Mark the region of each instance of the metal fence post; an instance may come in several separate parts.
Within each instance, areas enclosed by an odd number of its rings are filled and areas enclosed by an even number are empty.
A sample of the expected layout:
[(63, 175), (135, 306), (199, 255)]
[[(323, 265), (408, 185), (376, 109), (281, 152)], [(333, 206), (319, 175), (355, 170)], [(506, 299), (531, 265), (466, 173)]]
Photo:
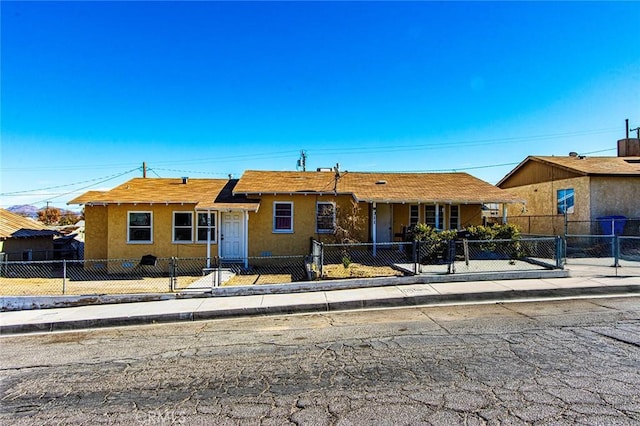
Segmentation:
[(419, 265), (418, 261), (419, 255), (418, 257), (419, 247), (419, 241), (415, 240), (412, 243), (412, 259), (414, 266), (414, 275), (418, 275), (419, 273)]
[(555, 259), (556, 257), (556, 268), (559, 269), (563, 269), (563, 262), (562, 260), (564, 256), (563, 243), (564, 241), (562, 237), (558, 236), (556, 236)]
[(617, 274), (617, 268), (620, 267), (619, 261), (620, 255), (620, 240), (618, 235), (614, 235), (613, 238), (612, 246), (614, 258), (614, 265), (613, 265), (616, 269), (616, 276)]
[(170, 283), (169, 290), (170, 292), (174, 292), (175, 287), (176, 271), (176, 259), (175, 257), (171, 257), (169, 263), (169, 271)]
[(320, 258), (319, 271), (319, 276), (321, 280), (323, 276), (324, 254), (324, 243), (322, 242), (320, 242), (320, 253), (319, 260)]
[(63, 278), (62, 293), (63, 295), (66, 294), (66, 277), (67, 273), (66, 266), (66, 260), (63, 259), (63, 263), (62, 280)]

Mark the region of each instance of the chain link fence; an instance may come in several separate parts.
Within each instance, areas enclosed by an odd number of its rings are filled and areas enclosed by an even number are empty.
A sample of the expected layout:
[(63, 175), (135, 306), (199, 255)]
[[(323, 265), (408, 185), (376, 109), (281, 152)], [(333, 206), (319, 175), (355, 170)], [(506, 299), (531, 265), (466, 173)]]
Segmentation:
[(545, 237), (514, 240), (458, 240), (444, 241), (440, 240), (377, 244), (368, 243), (350, 244), (324, 244), (316, 241), (312, 242), (312, 256), (313, 268), (321, 279), (377, 277), (423, 274), (430, 274), (519, 271), (562, 268), (562, 242), (559, 238)]
[(145, 256), (141, 259), (36, 261), (10, 261), (5, 258), (0, 264), (0, 295), (85, 295), (108, 294), (163, 293), (182, 291), (205, 291), (217, 286), (254, 285), (295, 282), (310, 279), (305, 261), (306, 256), (258, 257), (229, 261), (219, 258), (156, 258), (152, 256)]
[(624, 268), (624, 275), (640, 276), (640, 237), (629, 236), (605, 235), (568, 235), (564, 238), (565, 242), (566, 265), (578, 265), (608, 267), (616, 267), (615, 274), (619, 274), (618, 268)]
[(594, 220), (572, 220), (571, 215), (524, 215), (522, 216), (510, 216), (508, 219), (509, 223), (516, 225), (520, 230), (522, 234), (541, 236), (587, 235), (599, 235), (640, 236), (640, 218), (629, 218), (622, 216), (613, 215), (600, 217)]
[(319, 279), (328, 280), (334, 279), (388, 277), (421, 274), (440, 274), (517, 271), (563, 268), (563, 263), (623, 267), (626, 275), (640, 275), (640, 237), (617, 236), (572, 235), (564, 237), (530, 237), (513, 240), (476, 240), (424, 241), (378, 244), (324, 244), (312, 240), (310, 256), (286, 256), (252, 257), (231, 261), (219, 258), (157, 258), (148, 255), (140, 259), (98, 260), (16, 261), (0, 258), (0, 295), (79, 295), (157, 293), (196, 291), (207, 291), (214, 287), (289, 283)]

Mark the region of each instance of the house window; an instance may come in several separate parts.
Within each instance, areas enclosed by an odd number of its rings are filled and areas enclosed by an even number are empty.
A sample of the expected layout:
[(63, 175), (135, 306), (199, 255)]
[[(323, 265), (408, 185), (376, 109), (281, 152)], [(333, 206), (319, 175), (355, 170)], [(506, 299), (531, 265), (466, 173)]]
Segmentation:
[(459, 221), (460, 217), (459, 212), (459, 206), (457, 205), (451, 205), (450, 208), (449, 225), (449, 229), (454, 230), (458, 229), (459, 227)]
[(316, 206), (316, 233), (330, 233), (334, 232), (335, 226), (335, 205), (330, 202), (318, 202)]
[(561, 189), (557, 191), (557, 214), (570, 214), (574, 213), (574, 188), (569, 188), (567, 189)]
[(409, 225), (411, 226), (416, 225), (419, 221), (419, 206), (417, 205), (412, 205), (410, 206), (410, 210)]
[(441, 230), (443, 229), (444, 221), (444, 205), (429, 205), (425, 206), (425, 223), (430, 226), (436, 229)]
[(293, 203), (289, 202), (274, 202), (274, 209), (273, 232), (293, 232)]
[(173, 242), (191, 242), (193, 239), (193, 212), (173, 212)]
[(216, 238), (216, 213), (211, 211), (210, 216), (210, 223), (209, 221), (209, 213), (197, 213), (197, 241), (205, 244), (208, 240), (207, 231), (210, 226), (211, 232), (211, 242), (215, 242)]
[(152, 243), (152, 212), (128, 212), (128, 221), (127, 225), (128, 229), (128, 242), (139, 243)]

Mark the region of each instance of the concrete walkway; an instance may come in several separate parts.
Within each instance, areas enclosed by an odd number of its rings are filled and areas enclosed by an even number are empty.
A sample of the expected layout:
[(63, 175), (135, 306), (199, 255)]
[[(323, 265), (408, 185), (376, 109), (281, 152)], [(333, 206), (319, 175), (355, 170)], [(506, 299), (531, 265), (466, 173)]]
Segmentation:
[(274, 292), (241, 295), (189, 294), (164, 300), (86, 305), (60, 308), (22, 310), (0, 313), (0, 334), (38, 332), (165, 322), (186, 321), (259, 315), (311, 312), (325, 312), (351, 309), (465, 303), (497, 303), (503, 301), (614, 295), (640, 295), (640, 276), (611, 276), (611, 269), (586, 269), (576, 266), (567, 276), (559, 278), (549, 277), (510, 279), (489, 279), (481, 281), (473, 281), (473, 275), (457, 282), (399, 283), (388, 282), (384, 285), (373, 286), (369, 283), (358, 288), (324, 289), (318, 291)]

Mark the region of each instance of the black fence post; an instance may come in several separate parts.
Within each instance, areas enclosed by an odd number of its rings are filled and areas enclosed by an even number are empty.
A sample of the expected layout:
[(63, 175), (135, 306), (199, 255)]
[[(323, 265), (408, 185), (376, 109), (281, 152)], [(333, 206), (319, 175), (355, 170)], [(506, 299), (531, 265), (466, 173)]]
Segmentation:
[(418, 275), (420, 273), (419, 268), (420, 270), (418, 261), (419, 255), (418, 256), (419, 250), (419, 241), (414, 240), (412, 243), (412, 259), (414, 266), (414, 275)]
[(447, 273), (450, 274), (455, 274), (455, 266), (454, 261), (455, 263), (456, 247), (456, 240), (451, 239), (453, 240), (448, 240), (447, 251), (447, 257), (446, 262), (448, 266), (447, 269)]
[(564, 241), (562, 237), (558, 236), (556, 236), (555, 252), (556, 262), (556, 268), (559, 269), (564, 269), (562, 260), (564, 257)]
[(319, 274), (321, 280), (323, 276), (324, 254), (324, 243), (322, 242), (319, 243), (320, 247), (320, 253), (319, 260), (320, 258), (319, 270)]
[(177, 272), (177, 258), (175, 257), (171, 257), (169, 263), (169, 269), (170, 283), (169, 290), (170, 292), (174, 292), (175, 286), (176, 288)]

